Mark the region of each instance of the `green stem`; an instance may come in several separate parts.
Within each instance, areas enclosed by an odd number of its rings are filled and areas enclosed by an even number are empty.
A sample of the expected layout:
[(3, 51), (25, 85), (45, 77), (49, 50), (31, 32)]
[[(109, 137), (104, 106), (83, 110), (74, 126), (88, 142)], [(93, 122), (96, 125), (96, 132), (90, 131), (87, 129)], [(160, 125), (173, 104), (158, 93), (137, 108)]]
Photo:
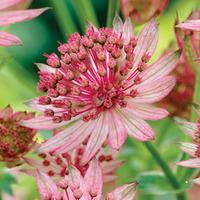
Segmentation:
[(53, 7), (54, 12), (55, 10), (57, 20), (61, 30), (64, 36), (67, 34), (72, 34), (77, 31), (77, 28), (74, 22), (73, 21), (72, 17), (70, 15), (69, 9), (67, 7), (65, 3), (65, 0), (52, 0), (51, 3)]
[(118, 5), (117, 7), (118, 1), (114, 0), (108, 0), (108, 4), (107, 19), (106, 26), (109, 27), (113, 26), (112, 25), (112, 22), (117, 10)]
[(91, 3), (91, 0), (79, 0), (79, 2), (81, 5), (82, 9), (85, 13), (85, 17), (86, 19), (97, 27), (99, 27), (99, 23), (93, 7)]
[[(172, 171), (168, 165), (163, 159), (155, 147), (149, 142), (144, 142), (145, 147), (146, 147), (151, 154), (155, 160), (159, 165), (162, 169), (165, 174), (166, 177), (173, 188), (177, 190), (180, 189), (181, 189), (181, 185)], [(185, 200), (187, 199), (185, 193), (183, 192), (179, 193), (176, 194), (178, 200)]]

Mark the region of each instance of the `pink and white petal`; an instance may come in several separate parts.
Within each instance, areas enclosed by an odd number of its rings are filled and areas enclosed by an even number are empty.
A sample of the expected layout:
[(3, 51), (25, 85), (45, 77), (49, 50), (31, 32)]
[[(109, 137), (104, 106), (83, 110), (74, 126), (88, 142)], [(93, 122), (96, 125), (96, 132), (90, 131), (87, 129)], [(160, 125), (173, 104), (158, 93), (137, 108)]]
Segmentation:
[[(68, 187), (67, 190), (68, 199), (71, 200), (76, 200), (76, 198), (75, 198), (73, 193), (71, 189)], [(86, 198), (85, 200), (87, 200)]]
[(0, 9), (0, 11), (9, 10), (7, 9), (12, 10), (19, 10), (21, 8), (25, 8), (30, 4), (32, 0), (1, 0)]
[(184, 160), (186, 161), (181, 161), (175, 164), (185, 167), (190, 168), (200, 168), (200, 158), (192, 158), (194, 159)]
[(44, 12), (45, 11), (49, 9), (50, 8), (42, 8), (38, 9), (31, 9), (27, 10), (13, 11), (0, 12), (0, 26), (4, 26), (12, 24), (19, 22), (26, 21), (30, 20), (38, 16)]
[(22, 0), (1, 0), (0, 6), (0, 10), (2, 10), (10, 7), (17, 4), (21, 3)]
[(135, 56), (133, 68), (130, 70), (129, 75), (131, 76), (132, 73), (135, 72), (136, 69), (141, 61), (143, 55), (146, 54), (151, 57), (155, 51), (158, 40), (158, 26), (155, 20), (153, 19), (148, 22), (143, 29), (139, 34), (137, 44), (134, 50), (134, 54)]
[[(74, 149), (75, 148), (81, 144), (84, 140), (88, 138), (88, 136), (94, 132), (95, 132), (95, 126), (96, 122), (95, 121), (92, 121), (88, 122), (82, 122), (82, 123), (83, 125), (79, 127), (78, 126), (81, 122), (77, 122), (77, 129), (76, 130), (76, 125), (67, 127), (68, 130), (64, 130), (58, 134), (56, 135), (61, 135), (56, 138), (55, 139), (56, 136), (55, 135), (53, 139), (52, 137), (50, 142), (50, 140), (47, 141), (48, 144), (45, 143), (44, 146), (41, 147), (41, 149), (44, 149), (46, 145), (49, 146), (49, 145), (54, 148), (52, 149), (60, 153), (64, 153)], [(50, 145), (51, 142), (52, 141), (53, 144)], [(75, 130), (74, 128), (75, 126)]]
[(99, 164), (99, 162), (95, 159), (91, 161), (88, 169), (85, 175), (84, 180), (84, 184), (86, 184), (86, 189), (89, 194), (95, 194), (93, 199), (96, 200), (100, 200), (102, 195), (103, 179), (103, 174), (102, 169)]
[(200, 177), (195, 179), (192, 181), (192, 182), (196, 184), (200, 185)]
[(25, 104), (25, 105), (35, 110), (43, 112), (47, 109), (52, 109), (55, 113), (57, 112), (61, 112), (66, 110), (64, 108), (60, 108), (54, 107), (54, 106), (50, 104), (51, 105), (41, 105), (39, 102), (40, 97), (36, 97), (38, 98), (34, 98), (23, 103)]
[(117, 15), (116, 15), (113, 21), (113, 27), (114, 33), (115, 31), (118, 35), (119, 37), (121, 35), (123, 28), (123, 23), (121, 18)]
[(64, 153), (69, 151), (75, 148), (79, 145), (90, 135), (93, 130), (94, 132), (95, 122), (93, 121), (85, 122), (81, 120), (81, 121), (73, 123), (72, 125), (67, 127), (62, 131), (57, 134), (41, 145), (40, 149), (39, 150), (40, 152), (44, 152), (55, 151), (59, 153)]
[(43, 199), (60, 199), (60, 193), (56, 185), (53, 181), (49, 176), (42, 172), (37, 171), (37, 185), (42, 198)]
[(180, 143), (179, 147), (182, 151), (188, 154), (193, 157), (196, 157), (196, 152), (198, 149), (199, 148), (198, 145), (194, 144), (195, 143), (180, 142), (179, 145)]
[(144, 70), (139, 76), (142, 80), (143, 81), (150, 81), (158, 79), (163, 77), (167, 75), (175, 68), (180, 56), (180, 52), (179, 51), (175, 51), (177, 52), (169, 53), (167, 54), (158, 59), (158, 61), (157, 61)]
[(3, 31), (0, 31), (0, 46), (7, 46), (20, 45), (22, 43), (20, 39), (16, 36), (7, 32)]
[(125, 126), (127, 130), (127, 132), (130, 136), (135, 138), (136, 139), (140, 141), (145, 141), (152, 140), (155, 138), (153, 129), (143, 120), (133, 115), (129, 110), (130, 109), (124, 109), (122, 110), (118, 110), (119, 114), (121, 115), (121, 119), (122, 119)]
[(179, 118), (175, 118), (176, 121), (179, 126), (180, 129), (183, 130), (184, 133), (192, 137), (192, 138), (196, 138), (195, 137), (196, 132), (198, 132), (198, 127), (197, 123), (196, 123), (185, 121)]
[(51, 67), (48, 65), (41, 63), (35, 63), (38, 68), (41, 72), (45, 72), (54, 73), (56, 72), (56, 69)]
[(120, 187), (119, 187), (110, 193), (108, 193), (107, 198), (107, 200), (134, 200), (136, 194), (137, 188), (138, 183), (134, 183), (130, 184), (127, 184)]
[(113, 160), (109, 162), (103, 162), (101, 165), (101, 166), (103, 170), (104, 175), (108, 174), (114, 171), (119, 168), (122, 164), (122, 161), (118, 160)]
[(174, 77), (172, 76), (167, 76), (156, 80), (149, 83), (143, 83), (138, 85), (134, 88), (137, 92), (137, 96), (132, 99), (132, 102), (139, 103), (154, 103), (159, 101), (168, 95), (175, 85), (176, 81)]
[[(43, 164), (40, 160), (32, 159), (34, 158), (25, 157), (23, 158), (26, 163), (34, 168), (39, 170), (40, 171), (44, 173), (48, 173), (48, 172), (50, 169), (51, 167), (51, 171), (52, 170), (56, 173), (57, 171), (59, 175), (60, 171), (60, 166), (57, 165), (52, 162), (50, 163), (52, 164), (48, 167), (43, 165)], [(50, 159), (49, 160), (48, 158), (46, 159), (50, 161)]]
[(119, 150), (120, 148), (124, 143), (126, 139), (127, 135), (126, 130), (119, 116), (114, 110), (110, 110), (108, 113), (109, 123), (109, 130), (108, 141), (111, 148)]
[(74, 190), (76, 188), (80, 188), (81, 185), (83, 180), (82, 176), (79, 170), (77, 169), (73, 166), (69, 166), (68, 168), (69, 174), (67, 177), (68, 177), (67, 182), (68, 180), (69, 187), (72, 189), (70, 190)]
[(94, 129), (90, 136), (85, 150), (81, 161), (83, 165), (87, 163), (94, 157), (97, 152), (101, 147), (105, 141), (108, 135), (109, 127), (109, 123), (108, 114), (109, 113), (105, 112), (101, 114), (101, 115), (96, 121)]
[(200, 31), (200, 20), (187, 20), (186, 22), (178, 24), (176, 27), (189, 30)]
[(132, 23), (130, 18), (127, 18), (124, 23), (123, 28), (123, 32), (122, 36), (124, 40), (125, 45), (126, 44), (128, 44), (132, 36), (133, 37), (134, 36)]
[(72, 122), (73, 121), (63, 121), (59, 123), (55, 123), (53, 122), (51, 117), (40, 116), (33, 118), (34, 119), (24, 120), (19, 123), (23, 126), (28, 127), (33, 129), (42, 130), (50, 130), (61, 127), (62, 126), (66, 125)]
[(167, 117), (169, 114), (170, 113), (166, 110), (162, 108), (158, 108), (152, 105), (147, 104), (143, 104), (132, 102), (132, 100), (131, 98), (127, 100), (127, 108), (129, 108), (133, 115), (134, 115), (142, 119), (147, 120), (158, 120)]

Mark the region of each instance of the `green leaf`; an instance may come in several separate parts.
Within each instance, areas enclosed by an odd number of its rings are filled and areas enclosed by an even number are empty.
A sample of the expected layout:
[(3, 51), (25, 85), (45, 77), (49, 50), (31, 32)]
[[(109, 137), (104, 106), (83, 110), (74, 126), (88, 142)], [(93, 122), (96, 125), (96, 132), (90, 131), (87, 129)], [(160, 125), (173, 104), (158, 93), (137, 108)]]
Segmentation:
[(185, 190), (190, 188), (191, 187), (191, 183), (184, 183), (182, 184), (182, 188), (177, 190), (173, 189), (169, 184), (168, 181), (164, 175), (160, 172), (148, 172), (146, 173), (142, 173), (139, 178), (140, 188), (145, 193), (149, 195), (161, 195), (172, 194), (176, 194), (184, 191)]
[(10, 174), (6, 173), (2, 174), (0, 174), (0, 191), (2, 191), (11, 195), (13, 195), (12, 186), (11, 188), (12, 184), (17, 183), (16, 179), (15, 178), (15, 177)]

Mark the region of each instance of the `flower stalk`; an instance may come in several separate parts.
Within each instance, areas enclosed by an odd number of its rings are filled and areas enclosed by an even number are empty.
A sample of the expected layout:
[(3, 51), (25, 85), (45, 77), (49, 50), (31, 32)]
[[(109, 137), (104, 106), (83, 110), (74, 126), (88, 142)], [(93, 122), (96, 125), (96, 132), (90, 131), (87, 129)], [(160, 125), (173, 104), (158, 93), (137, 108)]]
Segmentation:
[[(149, 142), (144, 142), (144, 144), (147, 149), (151, 154), (154, 159), (162, 169), (166, 177), (170, 183), (173, 188), (177, 190), (180, 189), (181, 189), (181, 185), (172, 171), (169, 166), (162, 157), (154, 146)], [(186, 195), (182, 192), (181, 193), (177, 193), (176, 195), (178, 200), (185, 200), (187, 199)]]

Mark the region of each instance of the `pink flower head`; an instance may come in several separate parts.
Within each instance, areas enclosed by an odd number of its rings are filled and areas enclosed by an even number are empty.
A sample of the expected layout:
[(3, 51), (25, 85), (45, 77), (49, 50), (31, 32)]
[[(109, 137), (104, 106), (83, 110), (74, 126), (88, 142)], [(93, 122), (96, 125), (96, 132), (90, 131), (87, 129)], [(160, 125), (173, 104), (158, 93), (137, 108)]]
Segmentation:
[[(103, 199), (103, 193), (102, 195), (103, 185), (103, 174), (101, 166), (97, 160), (92, 160), (89, 165), (89, 166), (84, 175), (81, 173), (79, 169), (74, 166), (69, 166), (67, 171), (63, 174), (63, 178), (61, 181), (57, 181), (50, 176), (43, 172), (38, 169), (34, 170), (26, 170), (26, 173), (30, 174), (35, 176), (37, 180), (38, 189), (43, 200), (53, 199), (58, 200), (74, 200), (78, 199), (83, 200), (91, 200), (93, 199), (98, 200)], [(137, 183), (128, 184), (120, 187), (107, 195), (107, 200), (133, 200), (135, 196)], [(35, 161), (26, 160), (32, 165)], [(51, 166), (55, 168), (56, 170), (56, 166)]]
[(82, 158), (82, 162), (86, 163), (92, 158), (107, 139), (110, 146), (115, 149), (120, 149), (127, 137), (127, 133), (132, 137), (140, 141), (145, 141), (154, 139), (154, 130), (143, 120), (157, 120), (165, 117), (169, 114), (165, 109), (157, 108), (152, 104), (162, 99), (171, 91), (175, 84), (175, 80), (173, 76), (168, 75), (175, 67), (179, 57), (179, 52), (170, 53), (161, 58), (151, 65), (147, 64), (155, 50), (158, 39), (158, 27), (156, 22), (152, 20), (144, 27), (138, 37), (133, 35), (130, 19), (126, 19), (124, 25), (119, 17), (115, 17), (113, 24), (113, 29), (107, 28), (96, 29), (94, 26), (87, 28), (86, 35), (81, 36), (77, 33), (73, 34), (69, 39), (68, 43), (62, 44), (58, 47), (61, 57), (54, 53), (47, 57), (47, 65), (38, 63), (40, 78), (38, 89), (46, 93), (46, 95), (32, 100), (26, 103), (31, 107), (44, 113), (44, 115), (31, 120), (23, 121), (23, 125), (37, 129), (53, 129), (70, 124), (70, 126), (66, 126), (64, 130), (50, 139), (41, 146), (40, 151), (45, 152), (51, 151), (61, 153), (72, 150), (81, 144), (85, 139), (89, 137), (87, 145)]
[(139, 0), (119, 0), (120, 4), (120, 7), (125, 18), (130, 17), (133, 22), (136, 23), (140, 24), (145, 22), (152, 18), (157, 16), (161, 14), (167, 6), (169, 2), (169, 0), (147, 0), (143, 1)]
[[(193, 141), (193, 143), (181, 142), (180, 145), (180, 149), (184, 152), (188, 154), (193, 157), (192, 159), (181, 161), (177, 163), (178, 165), (190, 168), (200, 168), (200, 110), (198, 105), (198, 112), (199, 118), (197, 122), (198, 123), (188, 122), (186, 121), (182, 122), (178, 122), (182, 125), (180, 126), (184, 131), (184, 132), (192, 137)], [(199, 180), (199, 185), (200, 183), (200, 178)]]
[[(19, 7), (17, 6), (23, 6), (28, 3), (28, 1), (22, 0), (1, 0), (0, 9), (0, 26), (5, 26), (16, 23), (30, 20), (38, 16), (48, 9), (48, 8), (37, 9), (23, 10), (17, 10), (15, 9)], [(4, 31), (0, 31), (0, 46), (6, 46), (17, 45), (21, 44), (21, 40), (16, 36), (12, 34), (8, 33)], [(15, 7), (14, 11), (7, 11), (9, 10)]]
[(33, 139), (36, 133), (34, 130), (20, 125), (19, 123), (22, 119), (23, 120), (29, 119), (34, 117), (34, 113), (18, 112), (13, 112), (12, 108), (8, 105), (6, 108), (0, 111), (0, 161), (6, 162), (11, 165), (18, 162), (22, 156), (23, 155), (29, 151), (33, 144)]

